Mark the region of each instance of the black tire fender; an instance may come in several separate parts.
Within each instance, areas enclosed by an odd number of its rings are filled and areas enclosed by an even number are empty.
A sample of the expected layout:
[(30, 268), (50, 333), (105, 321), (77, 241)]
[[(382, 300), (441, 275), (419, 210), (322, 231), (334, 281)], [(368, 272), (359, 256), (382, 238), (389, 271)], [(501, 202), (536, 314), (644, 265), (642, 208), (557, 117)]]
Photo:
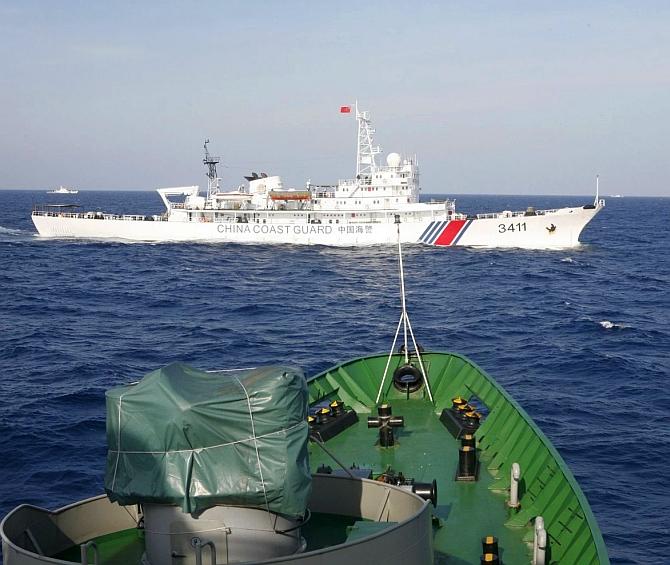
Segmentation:
[(398, 367), (393, 374), (393, 383), (395, 388), (403, 392), (407, 391), (410, 393), (417, 391), (423, 386), (423, 376), (420, 369), (410, 364), (405, 364)]

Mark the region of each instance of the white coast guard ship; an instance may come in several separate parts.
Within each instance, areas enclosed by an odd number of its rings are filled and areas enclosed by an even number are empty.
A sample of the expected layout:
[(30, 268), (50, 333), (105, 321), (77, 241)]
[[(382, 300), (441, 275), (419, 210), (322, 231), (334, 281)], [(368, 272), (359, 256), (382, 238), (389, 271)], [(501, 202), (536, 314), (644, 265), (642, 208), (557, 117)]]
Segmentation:
[[(315, 185), (308, 182), (304, 189), (284, 188), (281, 177), (255, 174), (245, 177), (249, 184), (230, 191), (221, 191), (217, 169), (220, 158), (210, 155), (206, 141), (204, 163), (207, 167), (208, 186), (206, 195), (201, 196), (198, 186), (157, 189), (167, 211), (160, 215), (121, 215), (78, 211), (71, 205), (44, 205), (33, 209), (32, 219), (40, 235), (53, 237), (106, 238), (142, 241), (183, 241), (206, 240), (242, 243), (279, 243), (351, 246), (397, 243), (395, 216), (399, 216), (401, 242), (406, 243), (418, 242), (438, 246), (465, 246), (539, 248), (561, 248), (578, 246), (580, 232), (605, 204), (597, 195), (594, 203), (584, 206), (547, 210), (506, 211), (492, 214), (465, 215), (457, 212), (454, 200), (420, 202), (419, 170), (416, 158), (389, 152), (384, 166), (376, 161), (382, 150), (374, 144), (369, 111), (359, 111), (356, 104), (355, 113), (358, 124), (356, 174), (354, 179), (342, 180), (333, 185)], [(350, 107), (342, 107), (341, 112), (350, 113)]]

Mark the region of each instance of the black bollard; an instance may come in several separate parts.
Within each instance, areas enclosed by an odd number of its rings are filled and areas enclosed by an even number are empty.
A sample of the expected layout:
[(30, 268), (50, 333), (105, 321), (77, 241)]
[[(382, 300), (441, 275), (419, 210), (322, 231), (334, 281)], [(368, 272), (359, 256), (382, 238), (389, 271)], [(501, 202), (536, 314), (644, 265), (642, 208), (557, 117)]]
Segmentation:
[(470, 481), (476, 480), (477, 464), (476, 449), (469, 446), (459, 447), (459, 455), (458, 470), (456, 478), (457, 480)]
[(499, 554), (498, 547), (498, 539), (494, 536), (485, 536), (482, 540), (482, 548), (483, 554), (492, 554), (497, 555)]
[(466, 446), (474, 448), (476, 447), (476, 443), (475, 436), (472, 434), (467, 433), (461, 436), (461, 445), (462, 447), (466, 447)]

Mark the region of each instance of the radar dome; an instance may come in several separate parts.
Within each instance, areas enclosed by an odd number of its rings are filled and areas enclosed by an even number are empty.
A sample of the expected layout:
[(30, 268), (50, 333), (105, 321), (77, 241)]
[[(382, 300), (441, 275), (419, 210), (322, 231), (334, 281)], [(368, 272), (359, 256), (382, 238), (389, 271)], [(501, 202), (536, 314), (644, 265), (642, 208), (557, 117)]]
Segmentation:
[(387, 155), (387, 163), (389, 167), (398, 167), (400, 164), (401, 160), (401, 156), (397, 153), (394, 152)]

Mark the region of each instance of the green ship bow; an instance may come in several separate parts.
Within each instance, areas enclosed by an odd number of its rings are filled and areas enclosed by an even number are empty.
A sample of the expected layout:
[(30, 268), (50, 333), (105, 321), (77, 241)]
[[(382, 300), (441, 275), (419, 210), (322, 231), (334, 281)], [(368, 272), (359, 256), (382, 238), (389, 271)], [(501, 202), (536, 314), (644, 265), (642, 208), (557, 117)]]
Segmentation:
[[(300, 565), (349, 564), (412, 565), (521, 564), (606, 565), (609, 561), (602, 536), (583, 493), (560, 455), (521, 407), (482, 368), (455, 353), (425, 352), (418, 346), (406, 310), (402, 254), (399, 250), (402, 311), (390, 353), (352, 359), (307, 380), (298, 367), (278, 365), (248, 369), (205, 372), (177, 363), (146, 375), (139, 383), (107, 391), (107, 493), (54, 511), (23, 504), (9, 513), (0, 524), (4, 565), (80, 564), (119, 565), (216, 565), (239, 563)], [(402, 329), (403, 345), (395, 350)]]

